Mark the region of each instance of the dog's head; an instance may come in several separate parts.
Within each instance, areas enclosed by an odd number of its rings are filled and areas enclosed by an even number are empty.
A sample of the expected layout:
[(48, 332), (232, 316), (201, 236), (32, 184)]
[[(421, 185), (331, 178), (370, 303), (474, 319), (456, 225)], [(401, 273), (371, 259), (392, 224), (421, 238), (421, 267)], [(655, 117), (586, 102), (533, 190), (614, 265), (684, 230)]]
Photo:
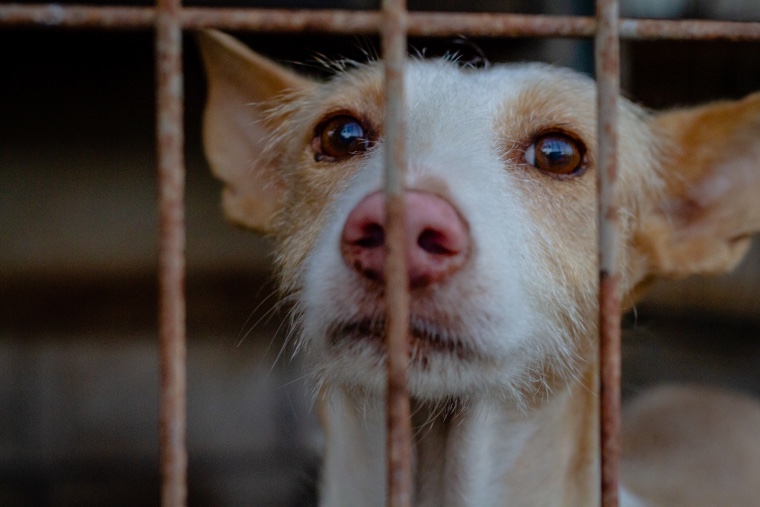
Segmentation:
[[(406, 75), (407, 173), (407, 255), (412, 300), (410, 391), (421, 400), (492, 394), (522, 404), (556, 383), (567, 381), (595, 356), (597, 309), (595, 85), (592, 80), (577, 73), (540, 64), (509, 65), (474, 71), (443, 60), (409, 62)], [(277, 238), (277, 261), (283, 287), (297, 302), (302, 346), (311, 353), (323, 380), (380, 392), (384, 387), (383, 265), (385, 249), (382, 185), (384, 143), (382, 70), (379, 64), (360, 65), (325, 82), (306, 80), (253, 53), (233, 39), (217, 32), (205, 32), (199, 37), (210, 83), (204, 130), (205, 148), (214, 172), (225, 182), (224, 207), (230, 219)], [(760, 228), (760, 168), (760, 94), (739, 102), (653, 115), (622, 99), (620, 109), (620, 295), (629, 305), (652, 278), (724, 271), (735, 265), (747, 249), (750, 235)]]

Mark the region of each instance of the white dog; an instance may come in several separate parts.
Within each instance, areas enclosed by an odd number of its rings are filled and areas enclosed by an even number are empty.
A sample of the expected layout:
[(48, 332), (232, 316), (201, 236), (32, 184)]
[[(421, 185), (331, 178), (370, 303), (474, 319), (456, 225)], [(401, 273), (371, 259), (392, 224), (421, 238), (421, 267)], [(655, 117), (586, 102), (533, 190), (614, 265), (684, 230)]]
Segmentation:
[[(412, 61), (406, 75), (408, 259), (411, 306), (409, 389), (412, 397), (416, 504), (422, 506), (593, 506), (599, 502), (597, 333), (595, 85), (588, 77), (542, 64), (500, 65), (484, 70), (464, 69), (450, 61)], [(224, 207), (231, 220), (275, 237), (282, 290), (296, 301), (301, 347), (309, 354), (322, 387), (321, 414), (327, 441), (320, 501), (327, 506), (381, 506), (385, 504), (385, 368), (383, 334), (384, 197), (381, 192), (384, 144), (382, 70), (378, 64), (360, 65), (325, 82), (307, 80), (259, 56), (224, 34), (204, 31), (199, 38), (209, 78), (209, 95), (204, 128), (205, 149), (214, 172), (225, 182)], [(653, 115), (622, 99), (620, 109), (620, 295), (628, 308), (654, 278), (728, 271), (741, 259), (760, 224), (760, 94), (742, 100)], [(691, 388), (668, 388), (643, 397), (624, 421), (623, 505), (760, 506), (760, 406), (742, 397)]]

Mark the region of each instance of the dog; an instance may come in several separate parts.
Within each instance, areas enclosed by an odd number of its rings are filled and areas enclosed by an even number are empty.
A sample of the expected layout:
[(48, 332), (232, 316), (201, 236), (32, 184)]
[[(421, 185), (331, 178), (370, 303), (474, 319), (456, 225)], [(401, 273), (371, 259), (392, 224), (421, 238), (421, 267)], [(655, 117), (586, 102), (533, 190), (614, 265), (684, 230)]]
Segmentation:
[[(421, 506), (598, 506), (600, 477), (598, 421), (595, 84), (589, 77), (543, 64), (496, 65), (477, 70), (443, 60), (409, 60), (405, 75), (408, 169), (405, 194), (408, 278), (411, 294), (409, 389), (412, 407), (415, 504)], [(383, 72), (378, 63), (359, 64), (323, 82), (307, 79), (258, 55), (228, 35), (207, 30), (198, 35), (209, 86), (203, 133), (205, 150), (212, 170), (224, 183), (223, 208), (231, 221), (275, 238), (277, 271), (284, 296), (293, 300), (300, 349), (308, 355), (319, 386), (320, 414), (327, 441), (321, 480), (321, 506), (381, 506), (385, 504), (385, 371), (383, 290), (384, 242), (383, 149)], [(653, 114), (622, 98), (619, 107), (619, 289), (624, 308), (630, 308), (654, 279), (725, 272), (739, 263), (760, 223), (760, 93), (739, 100)], [(760, 506), (760, 404), (743, 396), (697, 387), (665, 387), (642, 396), (624, 413), (621, 501), (623, 506)]]

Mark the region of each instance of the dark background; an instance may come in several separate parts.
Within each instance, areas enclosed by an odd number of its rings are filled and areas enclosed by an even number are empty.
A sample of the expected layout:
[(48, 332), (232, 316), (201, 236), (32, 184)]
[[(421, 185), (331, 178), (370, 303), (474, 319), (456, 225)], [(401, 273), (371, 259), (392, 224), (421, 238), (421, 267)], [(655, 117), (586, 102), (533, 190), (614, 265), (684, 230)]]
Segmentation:
[[(152, 505), (158, 503), (156, 308), (156, 245), (153, 36), (151, 32), (4, 28), (0, 30), (0, 369), (0, 505)], [(226, 224), (219, 208), (220, 185), (210, 176), (200, 149), (200, 116), (206, 87), (191, 35), (185, 37), (187, 167), (190, 505), (311, 505), (321, 436), (310, 412), (311, 393), (300, 364), (284, 346), (283, 313), (273, 309), (268, 242)], [(703, 381), (760, 394), (760, 254), (756, 247), (736, 274), (712, 280), (662, 284), (625, 319), (624, 392), (627, 398), (651, 384), (668, 380)], [(627, 97), (655, 109), (721, 98), (736, 98), (760, 88), (760, 42), (624, 42), (623, 83)], [(494, 61), (543, 60), (591, 72), (591, 43), (573, 40), (413, 39), (409, 45), (433, 55), (475, 45)], [(314, 55), (364, 59), (363, 50), (379, 48), (376, 37), (238, 34), (255, 49), (283, 62), (300, 62), (304, 72), (321, 74)], [(623, 14), (759, 19), (752, 2), (733, 1), (719, 8), (706, 1), (623, 2)], [(410, 8), (590, 14), (590, 1), (500, 1), (410, 1)], [(378, 1), (185, 2), (189, 5), (374, 8)]]

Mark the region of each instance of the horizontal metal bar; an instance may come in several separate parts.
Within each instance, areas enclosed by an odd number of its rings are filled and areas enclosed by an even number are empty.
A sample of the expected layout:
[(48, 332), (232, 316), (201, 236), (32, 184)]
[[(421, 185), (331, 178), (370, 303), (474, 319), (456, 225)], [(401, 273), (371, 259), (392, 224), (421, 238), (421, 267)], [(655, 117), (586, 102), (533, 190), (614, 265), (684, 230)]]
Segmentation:
[(14, 26), (31, 26), (73, 28), (96, 28), (109, 29), (113, 28), (134, 29), (154, 29), (156, 21), (156, 9), (152, 7), (113, 7), (65, 6), (58, 4), (32, 5), (9, 4), (0, 6), (0, 24)]
[(640, 40), (722, 40), (745, 41), (760, 40), (760, 23), (754, 22), (719, 21), (709, 20), (650, 20), (622, 19), (619, 23), (619, 35), (621, 39)]
[[(505, 14), (418, 12), (408, 13), (408, 34), (414, 36), (454, 36), (464, 34), (489, 37), (506, 36), (514, 37), (525, 36), (591, 37), (596, 25), (592, 18)], [(224, 9), (187, 9), (184, 19), (187, 28), (216, 27), (237, 30), (266, 31), (329, 31), (335, 33), (378, 33), (381, 28), (381, 17), (379, 12), (369, 11), (303, 11)]]
[[(240, 31), (275, 32), (327, 32), (349, 34), (380, 33), (381, 15), (378, 11), (253, 9), (244, 8), (182, 8), (179, 14), (183, 29), (216, 28)], [(550, 37), (591, 38), (596, 30), (596, 20), (590, 17), (507, 14), (415, 12), (409, 14), (408, 34), (412, 36), (452, 36), (464, 34), (482, 37)], [(46, 26), (68, 28), (97, 28), (148, 29), (154, 26), (156, 13), (153, 7), (105, 7), (7, 4), (0, 7), (0, 25), (25, 26)], [(704, 20), (669, 20), (623, 19), (619, 25), (620, 38), (627, 39), (717, 40), (760, 40), (760, 23)]]

